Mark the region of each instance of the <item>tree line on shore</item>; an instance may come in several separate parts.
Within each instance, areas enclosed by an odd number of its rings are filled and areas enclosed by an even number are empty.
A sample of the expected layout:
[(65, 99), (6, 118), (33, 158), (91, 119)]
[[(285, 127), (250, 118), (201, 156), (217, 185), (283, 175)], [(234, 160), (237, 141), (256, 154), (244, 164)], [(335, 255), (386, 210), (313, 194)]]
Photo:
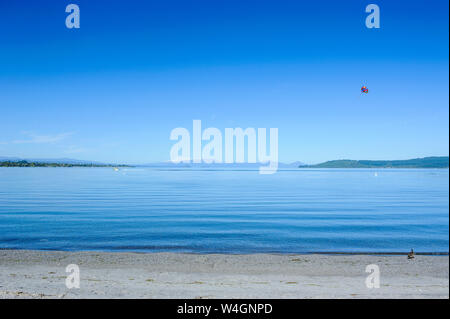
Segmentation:
[(0, 161), (0, 167), (128, 167), (128, 165), (119, 165), (105, 164), (83, 163), (62, 163), (40, 162), (31, 162), (24, 160), (20, 160), (22, 161)]

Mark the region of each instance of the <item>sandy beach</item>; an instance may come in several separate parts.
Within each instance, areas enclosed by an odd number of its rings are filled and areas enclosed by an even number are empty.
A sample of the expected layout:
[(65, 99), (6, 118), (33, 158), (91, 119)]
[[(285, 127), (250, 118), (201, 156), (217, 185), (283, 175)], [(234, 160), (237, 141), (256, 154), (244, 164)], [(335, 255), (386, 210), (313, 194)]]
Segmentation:
[[(349, 255), (281, 255), (271, 254), (229, 255), (213, 254), (209, 255), (170, 253), (125, 253), (0, 250), (0, 298), (217, 298), (449, 298), (449, 256), (418, 256), (413, 260), (408, 260), (406, 256)], [(66, 268), (68, 264), (77, 264), (80, 270), (80, 288), (67, 289), (65, 282), (67, 277)], [(366, 265), (376, 264), (380, 270), (380, 288), (366, 288)]]

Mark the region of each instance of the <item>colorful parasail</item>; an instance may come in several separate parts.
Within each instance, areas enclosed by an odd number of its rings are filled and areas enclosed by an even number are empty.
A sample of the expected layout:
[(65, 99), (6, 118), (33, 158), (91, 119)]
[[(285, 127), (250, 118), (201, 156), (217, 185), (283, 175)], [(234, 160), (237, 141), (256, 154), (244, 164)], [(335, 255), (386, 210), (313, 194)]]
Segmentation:
[(368, 93), (368, 88), (366, 86), (362, 86), (361, 89), (361, 93)]

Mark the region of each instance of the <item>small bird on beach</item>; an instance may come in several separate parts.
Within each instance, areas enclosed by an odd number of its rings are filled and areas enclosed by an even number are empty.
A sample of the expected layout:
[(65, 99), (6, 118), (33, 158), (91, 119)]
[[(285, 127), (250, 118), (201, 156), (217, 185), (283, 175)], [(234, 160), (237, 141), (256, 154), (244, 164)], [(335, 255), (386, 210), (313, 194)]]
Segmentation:
[(408, 252), (408, 259), (413, 259), (414, 257), (414, 252), (412, 248), (409, 254)]

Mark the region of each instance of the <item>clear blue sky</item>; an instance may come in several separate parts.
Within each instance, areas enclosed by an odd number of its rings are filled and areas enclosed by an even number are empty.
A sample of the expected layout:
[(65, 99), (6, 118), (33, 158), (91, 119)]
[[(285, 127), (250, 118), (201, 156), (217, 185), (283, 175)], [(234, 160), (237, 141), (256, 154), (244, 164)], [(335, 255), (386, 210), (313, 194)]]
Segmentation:
[[(297, 161), (313, 163), (334, 159), (400, 159), (436, 155), (448, 155), (449, 129), (449, 39), (448, 1), (257, 1), (207, 0), (157, 1), (38, 0), (34, 1), (0, 1), (0, 156), (44, 158), (65, 157), (112, 162), (143, 163), (169, 160), (169, 150), (174, 142), (169, 140), (170, 131), (176, 127), (192, 128), (192, 120), (201, 119), (204, 127), (277, 127), (279, 131), (279, 159), (284, 162)], [(69, 30), (65, 26), (65, 6), (70, 3), (79, 4), (81, 12), (81, 28)], [(365, 5), (377, 3), (381, 11), (381, 29), (365, 28)], [(360, 94), (360, 86), (368, 85), (369, 94)]]

